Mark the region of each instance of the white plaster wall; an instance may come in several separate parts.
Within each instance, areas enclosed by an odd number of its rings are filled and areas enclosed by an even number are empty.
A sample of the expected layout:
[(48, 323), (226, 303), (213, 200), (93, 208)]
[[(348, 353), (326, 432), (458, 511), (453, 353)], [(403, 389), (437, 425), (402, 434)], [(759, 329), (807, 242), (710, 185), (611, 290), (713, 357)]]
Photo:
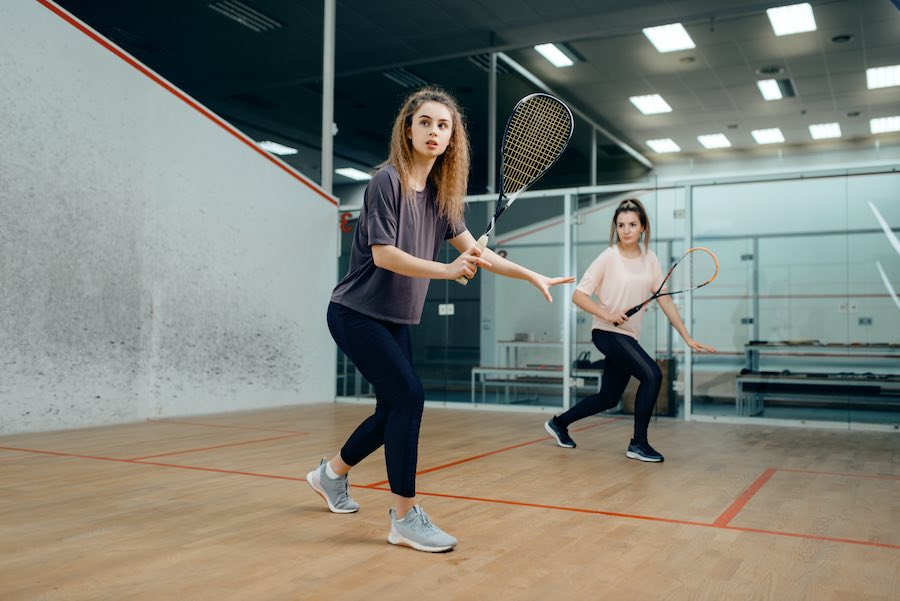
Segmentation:
[(155, 417), (204, 413), (333, 400), (335, 367), (333, 346), (323, 318), (335, 279), (336, 207), (300, 175), (288, 173), (219, 123), (165, 88), (37, 1), (0, 2), (0, 127), (5, 147), (0, 164), (0, 434), (106, 424)]

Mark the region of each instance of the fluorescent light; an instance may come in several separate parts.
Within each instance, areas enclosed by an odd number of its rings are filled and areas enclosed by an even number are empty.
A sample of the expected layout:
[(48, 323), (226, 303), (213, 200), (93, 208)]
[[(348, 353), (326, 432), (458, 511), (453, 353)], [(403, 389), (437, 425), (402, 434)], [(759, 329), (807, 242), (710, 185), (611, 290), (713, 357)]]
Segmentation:
[(780, 143), (786, 141), (779, 127), (767, 129), (753, 130), (751, 133), (753, 137), (758, 144), (767, 144)]
[(369, 174), (357, 169), (353, 168), (338, 168), (340, 169), (335, 169), (335, 173), (354, 180), (359, 181), (370, 180), (372, 176)]
[(891, 117), (875, 118), (870, 120), (870, 130), (872, 134), (885, 133), (897, 131), (900, 131), (900, 116), (889, 116)]
[(646, 143), (655, 153), (668, 153), (681, 151), (681, 149), (671, 138), (661, 139), (647, 140)]
[(808, 3), (802, 3), (766, 9), (768, 16), (776, 36), (780, 36), (816, 30), (816, 24), (811, 5)]
[(272, 141), (261, 141), (256, 144), (264, 150), (277, 155), (290, 155), (297, 154), (298, 150)]
[(644, 114), (654, 114), (670, 112), (673, 110), (659, 94), (639, 96), (629, 98), (633, 105)]
[(646, 28), (642, 29), (645, 35), (656, 48), (659, 52), (663, 53), (687, 49), (695, 48), (695, 44), (680, 22), (668, 25)]
[(757, 81), (758, 87), (764, 99), (768, 101), (782, 99), (783, 96), (776, 80), (772, 79), (764, 80)]
[(574, 61), (570, 58), (558, 47), (552, 43), (548, 43), (534, 46), (534, 49), (556, 67), (565, 67), (573, 65)]
[(866, 70), (867, 82), (868, 89), (872, 89), (896, 86), (900, 84), (900, 65), (894, 65), (885, 67), (871, 68)]
[(732, 145), (725, 135), (719, 133), (713, 134), (701, 135), (697, 137), (698, 141), (707, 149), (713, 149), (730, 147)]
[(839, 123), (835, 122), (831, 123), (816, 124), (808, 126), (810, 134), (813, 139), (823, 139), (840, 138), (842, 134)]

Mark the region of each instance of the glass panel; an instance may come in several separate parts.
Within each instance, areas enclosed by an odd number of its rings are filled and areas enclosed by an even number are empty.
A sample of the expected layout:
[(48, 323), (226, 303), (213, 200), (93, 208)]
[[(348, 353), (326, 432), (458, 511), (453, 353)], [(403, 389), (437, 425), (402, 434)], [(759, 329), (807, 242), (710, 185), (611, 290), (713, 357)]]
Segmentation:
[[(562, 408), (564, 394), (563, 371), (564, 356), (563, 341), (564, 314), (566, 298), (565, 288), (550, 289), (556, 302), (548, 303), (537, 289), (524, 281), (483, 273), (482, 277), (481, 314), (481, 347), (480, 362), (472, 373), (472, 398), (478, 403)], [(498, 222), (491, 244), (495, 252), (529, 269), (549, 276), (562, 275), (564, 266), (564, 199), (558, 196), (533, 198), (523, 195)]]

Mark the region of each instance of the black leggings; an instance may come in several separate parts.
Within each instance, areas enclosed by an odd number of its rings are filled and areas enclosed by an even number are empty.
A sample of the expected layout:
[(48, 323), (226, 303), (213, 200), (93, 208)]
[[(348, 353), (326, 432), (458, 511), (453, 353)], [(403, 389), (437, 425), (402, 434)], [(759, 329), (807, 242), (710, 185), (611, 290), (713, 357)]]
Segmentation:
[(424, 389), (413, 368), (409, 326), (375, 319), (333, 302), (328, 306), (327, 321), (330, 332), (340, 349), (350, 358), (366, 380), (372, 384), (376, 394), (376, 405), (374, 414), (364, 420), (350, 436), (340, 451), (341, 459), (350, 466), (356, 465), (384, 444), (388, 478), (392, 493), (408, 498), (415, 497), (415, 479), (419, 433), (424, 405)]
[(627, 335), (594, 329), (592, 333), (593, 343), (605, 357), (600, 391), (587, 397), (563, 414), (555, 418), (557, 425), (566, 428), (576, 421), (616, 406), (622, 395), (631, 376), (636, 377), (640, 383), (636, 393), (635, 410), (634, 437), (635, 441), (646, 441), (648, 427), (662, 382), (662, 374), (658, 365), (643, 349), (634, 338)]

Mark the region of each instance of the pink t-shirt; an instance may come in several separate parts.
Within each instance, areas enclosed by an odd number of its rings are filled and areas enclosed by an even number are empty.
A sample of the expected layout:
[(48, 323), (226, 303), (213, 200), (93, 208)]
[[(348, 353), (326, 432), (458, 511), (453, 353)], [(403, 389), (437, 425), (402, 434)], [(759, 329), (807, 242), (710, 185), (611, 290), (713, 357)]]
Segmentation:
[[(579, 282), (576, 289), (590, 296), (595, 296), (604, 309), (611, 312), (624, 312), (644, 301), (654, 293), (662, 280), (661, 268), (657, 257), (653, 251), (649, 249), (636, 258), (622, 257), (617, 244), (606, 249), (592, 262)], [(592, 328), (623, 334), (639, 339), (643, 314), (648, 306), (643, 309), (618, 326), (593, 315)]]

